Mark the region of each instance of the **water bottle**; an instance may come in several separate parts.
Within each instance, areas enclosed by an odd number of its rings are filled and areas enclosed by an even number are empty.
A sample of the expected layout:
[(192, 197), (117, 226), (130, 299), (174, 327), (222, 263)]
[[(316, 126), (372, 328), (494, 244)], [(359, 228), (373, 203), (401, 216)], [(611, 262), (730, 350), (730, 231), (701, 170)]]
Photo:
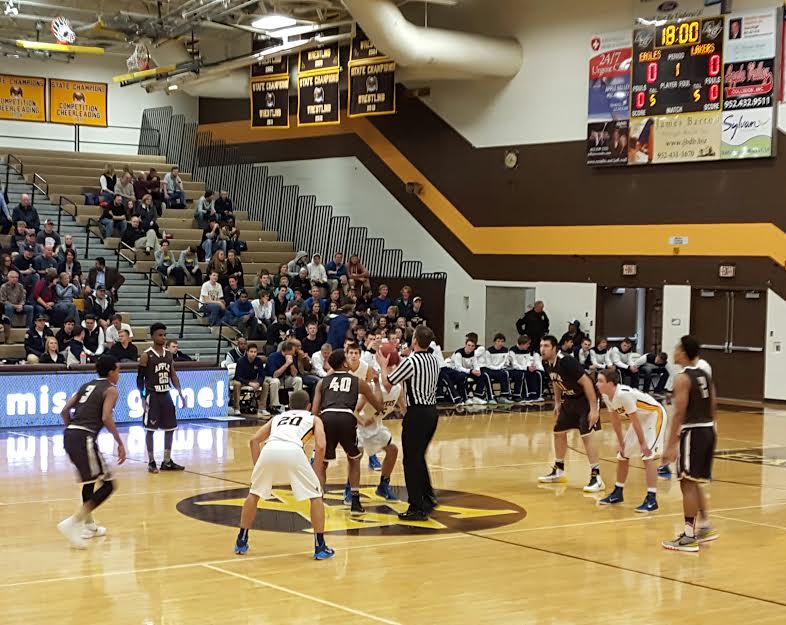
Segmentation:
[(80, 355), (80, 365), (86, 365), (87, 363), (87, 356), (85, 352), (83, 350)]

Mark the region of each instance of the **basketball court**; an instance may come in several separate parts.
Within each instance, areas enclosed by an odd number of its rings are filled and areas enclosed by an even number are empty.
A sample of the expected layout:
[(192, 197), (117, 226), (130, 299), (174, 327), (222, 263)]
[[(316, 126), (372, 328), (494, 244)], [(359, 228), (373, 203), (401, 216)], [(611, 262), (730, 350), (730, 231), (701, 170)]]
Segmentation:
[[(124, 429), (130, 460), (116, 471), (119, 491), (97, 515), (109, 534), (92, 542), (86, 552), (72, 550), (55, 529), (56, 522), (75, 511), (80, 494), (63, 451), (60, 429), (2, 433), (0, 453), (6, 478), (0, 485), (0, 528), (4, 567), (0, 573), (0, 610), (5, 624), (84, 623), (87, 606), (94, 611), (88, 621), (96, 625), (319, 623), (453, 624), (458, 623), (674, 623), (699, 612), (716, 624), (747, 622), (781, 624), (786, 616), (786, 573), (777, 554), (786, 552), (786, 479), (786, 411), (767, 409), (760, 411), (720, 411), (714, 482), (710, 488), (712, 513), (721, 538), (695, 554), (666, 552), (659, 543), (679, 531), (683, 520), (679, 486), (675, 480), (659, 482), (660, 511), (650, 516), (633, 514), (645, 491), (641, 467), (632, 469), (622, 505), (609, 510), (596, 504), (603, 494), (583, 494), (589, 468), (573, 437), (567, 460), (568, 485), (542, 486), (535, 481), (552, 463), (551, 411), (491, 412), (443, 417), (428, 457), (442, 506), (430, 522), (401, 525), (395, 516), (406, 504), (387, 504), (372, 494), (379, 475), (363, 467), (365, 516), (353, 520), (340, 501), (344, 461), (330, 468), (326, 541), (338, 552), (332, 561), (313, 562), (306, 508), (294, 503), (287, 489), (279, 489), (257, 517), (268, 529), (252, 531), (248, 556), (232, 555), (237, 522), (251, 468), (247, 442), (254, 429), (204, 421), (186, 424), (176, 434), (173, 456), (188, 467), (185, 473), (148, 475), (142, 428)], [(614, 483), (614, 436), (608, 425), (603, 431), (602, 473), (608, 486)], [(399, 465), (391, 483), (402, 489), (403, 476)], [(388, 422), (398, 440), (400, 421)]]

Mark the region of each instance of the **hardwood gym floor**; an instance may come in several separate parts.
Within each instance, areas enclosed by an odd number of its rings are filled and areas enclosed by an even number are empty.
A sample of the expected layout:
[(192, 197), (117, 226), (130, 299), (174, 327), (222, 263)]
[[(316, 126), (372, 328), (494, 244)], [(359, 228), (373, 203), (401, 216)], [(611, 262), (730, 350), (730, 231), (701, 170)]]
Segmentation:
[[(543, 488), (534, 481), (551, 463), (551, 412), (496, 412), (442, 418), (430, 455), (433, 479), (444, 505), (429, 527), (401, 527), (391, 514), (404, 506), (385, 506), (372, 494), (379, 475), (363, 468), (368, 516), (353, 522), (339, 502), (344, 463), (332, 467), (328, 542), (338, 553), (326, 563), (310, 560), (311, 540), (298, 507), (283, 488), (257, 517), (277, 531), (252, 531), (250, 555), (236, 558), (232, 552), (243, 486), (251, 472), (247, 441), (252, 428), (229, 428), (213, 423), (186, 424), (177, 432), (175, 459), (188, 465), (186, 473), (147, 475), (142, 429), (127, 431), (130, 460), (116, 471), (119, 491), (96, 515), (110, 532), (83, 552), (70, 550), (54, 525), (75, 510), (79, 494), (57, 430), (32, 430), (0, 434), (0, 552), (0, 610), (3, 625), (70, 623), (78, 625), (399, 624), (506, 624), (675, 623), (699, 619), (717, 625), (747, 623), (783, 625), (786, 613), (786, 411), (768, 409), (764, 413), (723, 411), (719, 420), (719, 443), (710, 501), (721, 538), (694, 555), (663, 551), (659, 541), (674, 536), (682, 522), (678, 482), (660, 482), (660, 511), (648, 518), (632, 513), (643, 497), (643, 470), (632, 468), (623, 506), (607, 510), (581, 491), (588, 474), (586, 458), (572, 450), (567, 459), (570, 484)], [(607, 485), (614, 485), (613, 433), (605, 427), (602, 472)], [(392, 482), (404, 483), (400, 466)], [(400, 422), (389, 423), (397, 439)]]

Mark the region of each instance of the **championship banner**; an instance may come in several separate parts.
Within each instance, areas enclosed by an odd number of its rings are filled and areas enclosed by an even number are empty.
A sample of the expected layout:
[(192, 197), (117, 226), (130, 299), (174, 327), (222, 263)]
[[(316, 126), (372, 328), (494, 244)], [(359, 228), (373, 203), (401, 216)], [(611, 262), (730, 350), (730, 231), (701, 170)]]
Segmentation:
[(335, 125), (340, 123), (339, 90), (339, 81), (340, 75), (338, 70), (320, 74), (298, 75), (298, 126)]
[(370, 61), (385, 57), (383, 53), (378, 50), (365, 34), (359, 25), (356, 25), (356, 32), (351, 44), (350, 51), (350, 57), (349, 62), (350, 64)]
[(289, 128), (289, 86), (290, 80), (288, 75), (276, 79), (251, 81), (251, 128), (279, 128), (284, 129)]
[(349, 118), (392, 114), (396, 113), (395, 62), (387, 60), (383, 61), (349, 65)]
[(305, 74), (315, 72), (323, 72), (329, 70), (338, 70), (340, 66), (339, 59), (339, 45), (337, 42), (322, 48), (299, 52), (299, 66), (298, 70), (299, 74)]
[(49, 121), (53, 123), (104, 127), (108, 126), (107, 115), (107, 84), (91, 82), (53, 79), (49, 78)]
[(9, 120), (41, 122), (46, 122), (46, 79), (37, 77), (6, 75), (0, 75), (0, 119)]
[[(251, 78), (264, 77), (276, 77), (289, 74), (289, 55), (279, 55), (251, 65)], [(280, 45), (281, 40), (268, 38), (257, 38), (255, 35), (252, 40), (252, 52), (257, 52), (276, 45)]]

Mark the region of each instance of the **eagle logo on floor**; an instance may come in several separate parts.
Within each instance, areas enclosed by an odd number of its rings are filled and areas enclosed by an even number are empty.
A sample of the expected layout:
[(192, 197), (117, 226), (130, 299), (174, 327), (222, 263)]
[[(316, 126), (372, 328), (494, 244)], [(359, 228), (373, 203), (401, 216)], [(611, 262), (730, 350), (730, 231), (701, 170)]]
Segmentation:
[[(351, 517), (349, 507), (343, 506), (343, 485), (328, 485), (324, 497), (326, 516), (325, 533), (390, 535), (427, 534), (435, 532), (462, 532), (484, 530), (510, 525), (526, 517), (526, 511), (518, 505), (496, 498), (478, 494), (444, 490), (438, 491), (439, 506), (426, 522), (410, 522), (400, 520), (397, 515), (407, 509), (405, 488), (390, 485), (401, 501), (388, 501), (375, 494), (376, 486), (361, 486), (361, 501), (366, 511), (362, 516)], [(274, 488), (271, 500), (259, 500), (254, 529), (287, 532), (310, 531), (308, 500), (297, 502), (288, 488)], [(242, 507), (248, 492), (247, 487), (200, 494), (180, 501), (177, 506), (178, 511), (189, 517), (206, 522), (234, 527), (238, 526)]]

